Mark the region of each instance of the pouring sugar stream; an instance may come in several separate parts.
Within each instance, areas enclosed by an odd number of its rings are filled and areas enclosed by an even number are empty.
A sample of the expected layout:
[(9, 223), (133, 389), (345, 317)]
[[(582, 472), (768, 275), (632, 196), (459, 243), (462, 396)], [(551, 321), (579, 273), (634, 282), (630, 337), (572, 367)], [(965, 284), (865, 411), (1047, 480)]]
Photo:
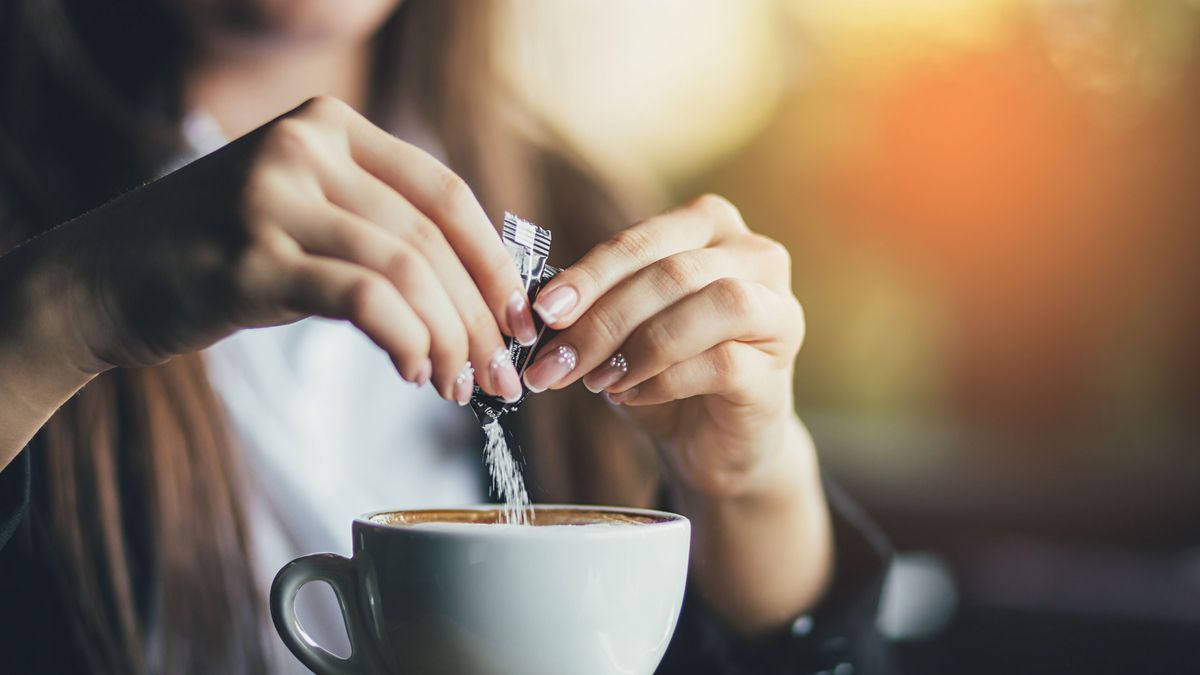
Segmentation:
[[(493, 491), (503, 500), (505, 522), (511, 524), (531, 524), (533, 513), (520, 465), (501, 420), (516, 410), (530, 393), (522, 384), (522, 397), (511, 403), (486, 393), (476, 384), (470, 403), (485, 435), (484, 460), (491, 478)], [(518, 269), (531, 304), (540, 288), (561, 270), (548, 264), (551, 232), (511, 213), (505, 213), (502, 231), (503, 242)], [(530, 346), (523, 345), (514, 338), (506, 338), (506, 352), (498, 352), (496, 357), (510, 359), (520, 376), (531, 363), (540, 345), (555, 332), (545, 326), (535, 313), (534, 320), (538, 338)]]

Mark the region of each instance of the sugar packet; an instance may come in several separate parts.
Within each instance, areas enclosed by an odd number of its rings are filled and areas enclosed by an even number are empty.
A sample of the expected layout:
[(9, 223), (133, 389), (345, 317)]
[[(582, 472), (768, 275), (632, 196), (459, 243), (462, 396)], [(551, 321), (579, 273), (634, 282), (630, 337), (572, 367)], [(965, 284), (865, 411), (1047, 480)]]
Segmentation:
[[(501, 421), (504, 416), (516, 410), (530, 393), (522, 379), (522, 393), (519, 399), (512, 403), (486, 393), (476, 384), (470, 403), (485, 435), (484, 461), (492, 481), (493, 491), (505, 502), (502, 511), (504, 522), (517, 525), (532, 524), (533, 513), (519, 463)], [(518, 269), (530, 304), (544, 284), (561, 270), (547, 264), (552, 236), (550, 232), (510, 213), (506, 213), (502, 229), (503, 242)], [(537, 336), (532, 345), (523, 345), (514, 338), (506, 338), (507, 355), (520, 377), (532, 362), (540, 346), (556, 332), (544, 325), (535, 313), (533, 317)]]

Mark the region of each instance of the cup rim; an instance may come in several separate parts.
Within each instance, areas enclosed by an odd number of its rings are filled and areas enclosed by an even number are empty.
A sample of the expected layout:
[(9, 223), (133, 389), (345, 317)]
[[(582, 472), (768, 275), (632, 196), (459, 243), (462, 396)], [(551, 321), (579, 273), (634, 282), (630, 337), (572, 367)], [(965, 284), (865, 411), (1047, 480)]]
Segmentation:
[[(690, 530), (690, 521), (684, 516), (670, 512), (645, 508), (553, 503), (549, 504), (537, 503), (532, 506), (537, 510), (583, 510), (646, 516), (663, 520), (635, 527), (593, 528), (580, 528), (579, 532), (594, 536), (633, 534), (678, 527), (684, 527)], [(382, 523), (372, 519), (378, 516), (398, 512), (412, 513), (426, 511), (451, 511), (494, 510), (503, 506), (499, 504), (492, 503), (460, 506), (383, 509), (366, 513), (354, 518), (353, 527), (363, 527), (375, 530), (405, 532), (441, 536), (478, 536), (480, 531), (474, 528), (429, 530)], [(503, 533), (523, 536), (560, 536), (563, 530), (558, 528), (519, 527), (503, 529)], [(500, 532), (494, 532), (491, 537)]]

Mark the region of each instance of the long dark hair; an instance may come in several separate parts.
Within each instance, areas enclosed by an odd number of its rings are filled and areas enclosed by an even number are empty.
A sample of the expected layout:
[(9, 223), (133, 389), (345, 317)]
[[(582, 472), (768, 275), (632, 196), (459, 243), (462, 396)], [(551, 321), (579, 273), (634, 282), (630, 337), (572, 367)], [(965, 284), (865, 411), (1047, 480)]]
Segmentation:
[[(155, 368), (111, 371), (98, 378), (53, 417), (34, 444), (35, 496), (30, 517), (39, 554), (52, 566), (74, 641), (95, 673), (262, 672), (264, 668), (262, 589), (255, 588), (237, 483), (237, 456), (230, 446), (221, 409), (198, 355), (187, 355)], [(20, 242), (155, 177), (179, 149), (180, 79), (188, 44), (185, 28), (163, 0), (10, 0), (0, 5), (0, 254)], [(559, 262), (568, 262), (627, 221), (630, 209), (549, 130), (521, 108), (492, 72), (492, 4), (457, 0), (406, 0), (378, 34), (370, 115), (382, 125), (410, 113), (438, 135), (452, 167), (473, 185), (490, 213), (511, 207), (541, 222), (564, 225), (555, 231)], [(657, 482), (654, 457), (595, 400), (576, 391), (531, 402), (525, 445), (533, 459), (532, 489), (541, 499), (646, 504), (655, 497)], [(556, 410), (572, 409), (571, 428)]]

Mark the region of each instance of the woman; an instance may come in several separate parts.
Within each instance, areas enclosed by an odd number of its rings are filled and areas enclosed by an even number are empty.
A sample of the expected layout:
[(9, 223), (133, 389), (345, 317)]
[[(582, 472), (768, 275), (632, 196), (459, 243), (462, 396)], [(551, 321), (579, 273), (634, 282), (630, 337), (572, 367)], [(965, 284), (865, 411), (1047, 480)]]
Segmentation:
[[(505, 95), (489, 67), (491, 5), (440, 0), (96, 2), (92, 0), (12, 0), (0, 18), (0, 238), (0, 499), (2, 657), (6, 672), (283, 672), (295, 663), (272, 656), (261, 606), (262, 584), (279, 562), (323, 543), (319, 522), (359, 494), (380, 505), (480, 498), (469, 451), (446, 458), (446, 438), (425, 433), (434, 426), (463, 430), (470, 414), (430, 400), (376, 367), (380, 353), (355, 337), (361, 330), (406, 380), (449, 401), (465, 402), (474, 379), (487, 392), (512, 399), (521, 391), (515, 370), (493, 357), (505, 335), (528, 341), (534, 310), (561, 333), (525, 375), (534, 396), (522, 412), (536, 500), (652, 505), (663, 499), (694, 521), (691, 591), (663, 672), (805, 672), (849, 664), (863, 670), (880, 561), (852, 526), (831, 523), (811, 441), (793, 411), (790, 379), (804, 324), (791, 290), (786, 250), (749, 230), (729, 203), (709, 196), (630, 226), (632, 208)], [(553, 229), (555, 262), (575, 261), (529, 307), (489, 219), (507, 207)], [(324, 418), (362, 391), (382, 392), (346, 415), (344, 434)], [(161, 179), (155, 176), (230, 139), (235, 141)], [(315, 387), (295, 375), (314, 363), (327, 368)], [(370, 446), (375, 428), (426, 436), (394, 436)], [(398, 428), (394, 418), (409, 406), (422, 410)], [(384, 476), (413, 487), (391, 492)], [(353, 370), (353, 383), (328, 385)], [(358, 456), (366, 446), (395, 450)]]

